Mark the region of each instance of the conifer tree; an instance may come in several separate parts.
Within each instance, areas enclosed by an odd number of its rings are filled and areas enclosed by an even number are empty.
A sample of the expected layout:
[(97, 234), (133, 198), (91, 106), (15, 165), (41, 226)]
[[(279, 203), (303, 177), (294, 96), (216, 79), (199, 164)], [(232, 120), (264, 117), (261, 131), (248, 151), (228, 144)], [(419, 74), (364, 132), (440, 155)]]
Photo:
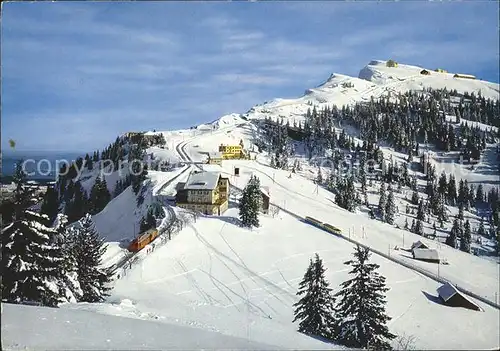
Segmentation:
[(445, 222), (448, 221), (448, 212), (447, 208), (445, 204), (445, 200), (444, 195), (440, 195), (438, 201), (437, 210), (438, 208), (437, 215), (439, 221), (440, 221), (442, 227), (444, 221)]
[(240, 200), (239, 209), (239, 213), (240, 219), (244, 227), (258, 227), (259, 225), (258, 212), (259, 214), (261, 200), (260, 189), (260, 181), (256, 176), (252, 176), (246, 186), (243, 190), (242, 198)]
[(423, 221), (421, 220), (417, 220), (415, 225), (414, 232), (414, 233), (419, 235), (423, 235), (424, 233)]
[(450, 174), (450, 177), (448, 183), (447, 195), (448, 203), (453, 206), (455, 206), (457, 199), (457, 194), (456, 183), (455, 178), (453, 174)]
[(469, 220), (466, 220), (464, 225), (464, 229), (463, 234), (460, 241), (460, 250), (469, 253), (471, 252), (471, 230)]
[(445, 195), (446, 194), (448, 189), (447, 178), (445, 172), (443, 171), (440, 176), (439, 182), (437, 190), (439, 194)]
[(486, 236), (486, 232), (484, 224), (482, 220), (481, 219), (479, 226), (477, 230), (477, 235), (484, 236)]
[(41, 213), (47, 215), (49, 220), (48, 225), (51, 225), (54, 221), (59, 211), (59, 205), (58, 196), (56, 191), (53, 186), (47, 186), (46, 192), (44, 195), (43, 202), (41, 206)]
[(411, 200), (412, 204), (417, 205), (418, 205), (419, 201), (419, 196), (417, 191), (413, 191)]
[(387, 196), (386, 194), (385, 183), (383, 182), (382, 181), (379, 193), (380, 196), (379, 201), (378, 207), (379, 213), (382, 219), (386, 218), (385, 217), (385, 213), (387, 201)]
[(62, 250), (53, 240), (56, 235), (56, 231), (45, 224), (50, 220), (46, 215), (41, 215), (28, 209), (33, 203), (33, 192), (26, 184), (27, 178), (22, 166), (22, 162), (18, 162), (13, 178), (16, 187), (14, 193), (14, 214), (12, 223), (2, 229), (2, 242), (3, 246), (2, 257), (2, 299), (14, 303), (20, 303), (29, 301), (48, 306), (55, 306), (64, 301), (59, 294), (57, 283), (60, 276), (59, 265), (63, 262)]
[(60, 266), (60, 276), (58, 280), (58, 285), (61, 296), (69, 302), (79, 302), (83, 293), (79, 283), (76, 262), (73, 252), (74, 240), (73, 234), (74, 232), (74, 228), (67, 228), (68, 218), (65, 214), (58, 214), (53, 226), (57, 234), (55, 241), (61, 248), (64, 259)]
[(303, 333), (310, 335), (323, 337), (328, 339), (332, 339), (332, 327), (334, 323), (333, 312), (335, 300), (331, 289), (328, 282), (325, 277), (325, 270), (322, 261), (316, 253), (314, 263), (311, 258), (308, 269), (299, 285), (299, 290), (296, 295), (303, 297), (292, 306), (296, 307), (293, 322), (300, 321), (298, 330)]
[(80, 181), (76, 181), (74, 185), (74, 197), (72, 201), (67, 205), (66, 209), (66, 213), (69, 222), (73, 222), (78, 220), (83, 217), (87, 210), (88, 204), (87, 194), (81, 185)]
[(475, 199), (477, 202), (481, 202), (484, 201), (484, 193), (482, 184), (479, 184), (477, 187), (476, 192)]
[(385, 293), (390, 289), (385, 286), (385, 278), (377, 272), (379, 265), (372, 263), (368, 263), (370, 255), (368, 248), (361, 248), (358, 244), (354, 255), (355, 259), (347, 261), (343, 264), (352, 266), (352, 270), (348, 273), (354, 276), (341, 284), (341, 290), (334, 296), (339, 299), (334, 311), (335, 311), (334, 339), (345, 346), (355, 348), (368, 348), (380, 350), (390, 349), (390, 340), (394, 339), (396, 336), (390, 332), (386, 324), (391, 318), (385, 313)]
[(459, 212), (457, 216), (458, 219), (462, 221), (463, 219), (464, 221), (464, 206), (465, 205), (461, 204), (459, 206)]
[(389, 224), (394, 224), (395, 217), (396, 213), (396, 207), (394, 195), (392, 187), (389, 184), (389, 193), (386, 206), (385, 213), (385, 221)]
[(455, 219), (451, 230), (450, 233), (446, 239), (446, 244), (454, 248), (458, 248), (458, 244), (457, 240), (460, 235), (460, 225), (457, 219)]
[(82, 290), (82, 296), (81, 301), (90, 302), (100, 302), (104, 301), (105, 297), (109, 296), (108, 291), (112, 288), (108, 285), (112, 281), (113, 271), (111, 268), (102, 268), (102, 257), (106, 250), (106, 246), (103, 239), (100, 239), (94, 225), (90, 214), (86, 214), (79, 222), (79, 227), (75, 229), (74, 238), (74, 243), (72, 251), (75, 258), (79, 283)]
[(318, 166), (318, 169), (316, 181), (317, 184), (322, 185), (323, 183), (323, 179), (321, 171), (321, 170)]
[(423, 221), (425, 220), (425, 216), (424, 205), (423, 200), (420, 200), (417, 211), (417, 217), (416, 215), (417, 220)]

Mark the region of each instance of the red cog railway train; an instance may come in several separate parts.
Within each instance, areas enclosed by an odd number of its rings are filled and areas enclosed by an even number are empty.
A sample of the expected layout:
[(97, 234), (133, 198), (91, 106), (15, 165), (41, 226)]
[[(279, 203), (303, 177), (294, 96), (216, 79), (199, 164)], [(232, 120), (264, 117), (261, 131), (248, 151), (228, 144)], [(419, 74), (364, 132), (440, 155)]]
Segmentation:
[(129, 244), (128, 249), (129, 251), (133, 252), (137, 252), (144, 248), (144, 247), (150, 243), (159, 236), (159, 234), (158, 229), (154, 228), (146, 231), (136, 238)]

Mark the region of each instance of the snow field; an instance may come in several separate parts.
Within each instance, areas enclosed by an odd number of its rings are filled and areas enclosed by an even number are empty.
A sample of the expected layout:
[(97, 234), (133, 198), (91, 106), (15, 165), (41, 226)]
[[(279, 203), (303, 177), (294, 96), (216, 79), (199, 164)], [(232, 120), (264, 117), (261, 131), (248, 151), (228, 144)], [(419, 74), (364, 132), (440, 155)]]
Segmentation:
[[(317, 252), (324, 261), (332, 288), (337, 291), (340, 283), (348, 278), (348, 267), (342, 263), (352, 257), (353, 246), (349, 243), (280, 212), (278, 219), (262, 215), (260, 228), (249, 230), (237, 226), (237, 209), (231, 207), (223, 217), (201, 217), (191, 226), (185, 229), (168, 244), (156, 250), (129, 272), (127, 276), (117, 282), (110, 301), (133, 301), (120, 308), (123, 314), (127, 308), (130, 317), (147, 319), (154, 315), (160, 321), (191, 325), (286, 348), (315, 349), (335, 348), (337, 346), (324, 343), (296, 332), (296, 325), (292, 324), (294, 304), (298, 299), (295, 295), (310, 258)], [(440, 284), (404, 267), (372, 254), (371, 260), (381, 265), (380, 273), (386, 276), (390, 290), (387, 295), (388, 314), (393, 318), (389, 326), (395, 334), (408, 333), (417, 336), (416, 347), (421, 348), (450, 348), (454, 349), (489, 348), (498, 346), (498, 311), (480, 303), (485, 313), (447, 307), (435, 302), (437, 289)], [(90, 305), (85, 308), (100, 310), (98, 306)]]
[(114, 350), (121, 349), (125, 350), (164, 349), (220, 349), (222, 344), (226, 349), (241, 349), (278, 350), (277, 346), (257, 343), (244, 339), (240, 339), (223, 335), (207, 330), (152, 321), (147, 321), (102, 314), (81, 310), (75, 310), (62, 307), (57, 309), (51, 308), (6, 304), (2, 304), (2, 345), (4, 350), (80, 350), (85, 349)]

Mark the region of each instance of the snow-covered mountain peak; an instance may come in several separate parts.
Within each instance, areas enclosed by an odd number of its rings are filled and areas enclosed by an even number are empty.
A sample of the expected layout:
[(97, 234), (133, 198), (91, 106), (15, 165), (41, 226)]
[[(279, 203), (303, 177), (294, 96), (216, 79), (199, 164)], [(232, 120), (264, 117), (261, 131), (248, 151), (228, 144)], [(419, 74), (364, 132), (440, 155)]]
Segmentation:
[(491, 99), (499, 99), (500, 85), (478, 79), (471, 79), (455, 77), (455, 73), (467, 74), (469, 72), (446, 72), (446, 66), (438, 67), (424, 67), (397, 62), (396, 65), (388, 65), (388, 60), (370, 60), (367, 65), (360, 70), (358, 77), (354, 77), (335, 72), (330, 74), (327, 80), (313, 88), (306, 89), (303, 96), (295, 98), (276, 98), (254, 106), (244, 114), (233, 114), (224, 116), (208, 124), (204, 124), (196, 128), (201, 129), (216, 129), (241, 123), (248, 119), (259, 119), (270, 118), (274, 120), (282, 119), (287, 120), (291, 123), (302, 121), (308, 109), (314, 106), (318, 107), (335, 105), (339, 107), (369, 101), (372, 97), (376, 99), (387, 94), (395, 95), (403, 94), (409, 91), (421, 91), (426, 88), (456, 90), (460, 93), (475, 93)]

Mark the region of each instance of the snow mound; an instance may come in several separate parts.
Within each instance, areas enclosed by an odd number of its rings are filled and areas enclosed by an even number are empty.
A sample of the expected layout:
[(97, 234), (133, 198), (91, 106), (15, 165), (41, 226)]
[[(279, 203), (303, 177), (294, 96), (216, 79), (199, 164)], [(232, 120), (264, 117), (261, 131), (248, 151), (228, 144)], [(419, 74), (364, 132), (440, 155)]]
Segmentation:
[(196, 129), (201, 130), (215, 130), (232, 126), (245, 122), (245, 121), (241, 116), (241, 114), (233, 113), (232, 114), (226, 115), (223, 116), (207, 124), (202, 124), (196, 127)]

